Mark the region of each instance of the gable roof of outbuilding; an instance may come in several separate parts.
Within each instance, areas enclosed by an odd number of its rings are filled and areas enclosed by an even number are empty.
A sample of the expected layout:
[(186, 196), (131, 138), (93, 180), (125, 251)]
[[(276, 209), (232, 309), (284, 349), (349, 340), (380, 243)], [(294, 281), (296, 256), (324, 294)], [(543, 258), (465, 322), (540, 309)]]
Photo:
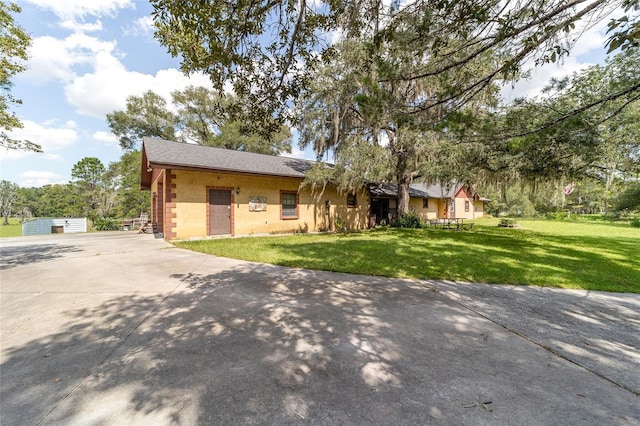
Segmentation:
[[(456, 182), (452, 182), (445, 185), (440, 184), (414, 183), (410, 184), (409, 191), (410, 198), (422, 198), (445, 199), (449, 199), (456, 196), (465, 185)], [(387, 184), (373, 185), (370, 186), (370, 192), (373, 197), (389, 197), (393, 198), (397, 197), (397, 185), (392, 183), (385, 183)], [(477, 195), (477, 200), (489, 202), (489, 199)]]
[(151, 182), (151, 172), (148, 168), (163, 168), (230, 172), (248, 174), (303, 178), (313, 165), (313, 161), (233, 150), (145, 137), (143, 137), (142, 156), (141, 185), (143, 189), (149, 189)]
[[(420, 183), (411, 183), (409, 189), (409, 194), (411, 198), (451, 198), (455, 196), (462, 187), (463, 185), (454, 182), (448, 185)], [(397, 185), (393, 183), (385, 183), (387, 184), (373, 185), (369, 188), (372, 196), (385, 197), (397, 197)]]

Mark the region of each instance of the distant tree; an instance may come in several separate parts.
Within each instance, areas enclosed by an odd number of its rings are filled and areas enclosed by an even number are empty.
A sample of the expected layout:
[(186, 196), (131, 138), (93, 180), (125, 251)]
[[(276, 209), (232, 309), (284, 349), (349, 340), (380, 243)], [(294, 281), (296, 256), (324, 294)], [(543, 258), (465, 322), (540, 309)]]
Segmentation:
[[(112, 131), (119, 139), (121, 147), (126, 150), (137, 149), (143, 137), (147, 136), (217, 147), (276, 155), (291, 150), (291, 134), (288, 128), (282, 125), (275, 126), (273, 131), (267, 135), (253, 132), (248, 124), (229, 119), (228, 108), (240, 108), (234, 97), (229, 95), (223, 97), (217, 92), (201, 87), (191, 86), (182, 91), (174, 91), (171, 97), (176, 114), (170, 111), (164, 98), (150, 90), (141, 97), (129, 96), (126, 111), (114, 111), (107, 115), (107, 121)], [(234, 107), (228, 107), (233, 103)]]
[(106, 169), (99, 159), (94, 157), (85, 157), (78, 162), (73, 166), (71, 174), (73, 179), (75, 179), (75, 185), (81, 198), (84, 200), (84, 212), (92, 219), (99, 215), (103, 215), (105, 207), (102, 193), (105, 189), (104, 180)]
[(147, 91), (141, 96), (128, 96), (126, 104), (126, 109), (122, 111), (117, 111), (107, 114), (107, 121), (112, 133), (118, 137), (122, 149), (128, 150), (137, 149), (143, 137), (148, 136), (171, 140), (176, 138), (175, 130), (177, 123), (177, 117), (167, 108), (166, 101), (163, 97), (151, 91)]
[(177, 120), (180, 126), (181, 139), (204, 145), (243, 151), (277, 155), (283, 152), (291, 152), (291, 132), (284, 126), (274, 127), (273, 131), (267, 135), (263, 132), (257, 133), (252, 131), (251, 127), (245, 123), (230, 118), (229, 110), (235, 108), (242, 108), (238, 99), (231, 95), (221, 96), (218, 92), (202, 87), (191, 86), (182, 91), (176, 91), (172, 93), (172, 99), (177, 111)]
[(620, 211), (628, 210), (629, 211), (640, 210), (640, 184), (636, 183), (631, 185), (619, 195), (617, 201), (615, 205), (615, 210)]
[(41, 188), (32, 188), (37, 196), (35, 211), (38, 217), (76, 217), (81, 216), (85, 213), (86, 207), (85, 201), (80, 195), (74, 184), (55, 184), (51, 185), (45, 185)]
[(140, 175), (141, 151), (129, 151), (124, 153), (118, 161), (110, 163), (105, 176), (105, 180), (111, 182), (110, 185), (115, 189), (116, 199), (113, 210), (115, 216), (123, 218), (139, 217), (142, 212), (148, 211), (150, 204), (150, 192), (140, 190)]
[(37, 217), (44, 217), (39, 214), (39, 201), (42, 197), (42, 188), (38, 187), (26, 188), (21, 187), (19, 190), (19, 205), (20, 209), (28, 209), (32, 216)]
[[(557, 182), (558, 194), (567, 183), (574, 180), (593, 179), (601, 181), (602, 196), (590, 198), (606, 210), (610, 204), (609, 199), (616, 196), (617, 184), (637, 170), (640, 163), (640, 93), (632, 93), (603, 101), (612, 92), (618, 93), (640, 81), (640, 48), (629, 48), (606, 60), (605, 65), (594, 65), (561, 80), (552, 80), (545, 90), (546, 96), (527, 100), (519, 100), (495, 121), (489, 134), (495, 134), (494, 138), (488, 140), (488, 155), (475, 157), (482, 168), (490, 172), (492, 178), (502, 180), (506, 183), (521, 180), (531, 182), (536, 189), (541, 181)], [(596, 103), (597, 107), (586, 108)]]
[(0, 183), (0, 213), (3, 218), (3, 224), (8, 226), (8, 218), (11, 216), (14, 205), (18, 198), (19, 192), (19, 186), (16, 184), (6, 180), (2, 180)]

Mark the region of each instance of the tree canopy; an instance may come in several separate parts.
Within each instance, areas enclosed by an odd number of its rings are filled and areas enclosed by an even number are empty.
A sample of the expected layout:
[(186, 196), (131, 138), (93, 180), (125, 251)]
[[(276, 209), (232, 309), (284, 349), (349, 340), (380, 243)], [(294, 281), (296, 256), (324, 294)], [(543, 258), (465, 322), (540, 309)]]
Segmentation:
[(136, 148), (144, 136), (156, 137), (171, 140), (175, 139), (175, 128), (177, 124), (177, 117), (167, 109), (166, 100), (161, 96), (151, 91), (147, 91), (141, 96), (131, 96), (127, 98), (125, 111), (119, 110), (106, 114), (107, 122), (112, 132), (119, 139), (120, 145), (123, 149), (127, 150)]
[(10, 130), (23, 127), (22, 123), (15, 113), (11, 111), (12, 106), (20, 105), (21, 101), (12, 96), (11, 89), (13, 85), (11, 78), (17, 74), (25, 70), (28, 57), (27, 50), (31, 43), (31, 39), (15, 21), (12, 14), (20, 13), (21, 9), (15, 4), (0, 0), (0, 121), (0, 147), (41, 152), (41, 147), (29, 141), (13, 139), (6, 133)]
[(107, 114), (107, 121), (113, 133), (118, 137), (121, 147), (126, 150), (136, 149), (144, 136), (148, 136), (244, 151), (278, 155), (291, 150), (291, 135), (289, 129), (283, 125), (273, 126), (271, 132), (256, 134), (247, 124), (231, 118), (229, 112), (229, 104), (236, 102), (232, 95), (221, 96), (218, 92), (202, 87), (191, 86), (181, 91), (173, 91), (172, 96), (172, 105), (168, 105), (166, 100), (152, 91), (148, 91), (141, 96), (128, 96), (125, 110)]
[[(404, 45), (423, 61), (395, 76), (398, 81), (417, 81), (427, 78), (447, 80), (491, 56), (490, 63), (463, 80), (457, 80), (441, 86), (432, 96), (413, 101), (415, 110), (436, 110), (443, 105), (463, 107), (497, 80), (512, 80), (519, 77), (525, 63), (555, 62), (568, 53), (574, 40), (573, 31), (579, 31), (623, 8), (623, 14), (611, 18), (609, 48), (613, 50), (636, 45), (639, 38), (637, 18), (632, 17), (639, 7), (638, 0), (542, 0), (524, 1), (444, 0), (436, 2), (421, 0), (385, 3), (377, 0), (321, 1), (290, 0), (229, 2), (214, 1), (152, 0), (157, 37), (173, 56), (182, 58), (181, 69), (187, 73), (202, 71), (209, 75), (218, 91), (230, 82), (236, 94), (251, 101), (251, 114), (260, 122), (260, 117), (288, 117), (291, 101), (297, 100), (310, 86), (316, 68), (337, 54), (335, 41), (354, 39), (369, 39), (371, 49), (367, 61), (375, 61), (385, 45), (404, 37)], [(407, 23), (412, 25), (413, 37), (406, 38)], [(388, 76), (379, 76), (381, 82)]]
[(11, 215), (14, 207), (15, 202), (17, 201), (18, 197), (19, 186), (16, 184), (6, 180), (2, 180), (0, 183), (0, 215), (3, 219), (3, 224), (8, 224), (8, 219)]

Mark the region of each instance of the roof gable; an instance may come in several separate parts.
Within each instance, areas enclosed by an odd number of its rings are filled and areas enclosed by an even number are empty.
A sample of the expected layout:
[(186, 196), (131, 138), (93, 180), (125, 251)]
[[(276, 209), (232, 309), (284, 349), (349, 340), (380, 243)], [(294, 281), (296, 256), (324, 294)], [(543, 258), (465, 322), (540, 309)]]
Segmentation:
[(459, 184), (456, 182), (451, 182), (445, 185), (439, 184), (414, 183), (409, 186), (414, 189), (418, 190), (429, 195), (424, 198), (452, 198), (456, 195), (463, 185)]
[[(471, 197), (466, 186), (452, 181), (451, 183), (442, 185), (440, 184), (412, 183), (409, 188), (409, 194), (410, 198), (419, 198), (448, 199), (458, 197), (458, 196)], [(392, 183), (387, 183), (378, 185), (370, 185), (370, 194), (375, 197), (389, 197), (393, 198), (397, 197), (397, 185)], [(481, 201), (490, 201), (489, 199), (481, 197), (477, 194), (475, 196)]]

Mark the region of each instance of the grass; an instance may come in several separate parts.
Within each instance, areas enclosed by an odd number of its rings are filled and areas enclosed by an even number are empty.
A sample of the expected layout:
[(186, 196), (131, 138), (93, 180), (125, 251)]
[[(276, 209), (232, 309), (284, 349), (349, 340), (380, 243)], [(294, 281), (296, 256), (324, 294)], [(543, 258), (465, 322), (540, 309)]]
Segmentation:
[(0, 219), (0, 238), (5, 237), (17, 237), (22, 236), (22, 226), (18, 219), (14, 218), (9, 218), (9, 224), (4, 226), (4, 219)]
[(640, 293), (640, 229), (624, 224), (615, 224), (537, 220), (518, 220), (520, 229), (499, 228), (496, 220), (477, 220), (472, 231), (459, 232), (431, 229), (399, 229), (385, 228), (345, 234), (303, 234), (273, 237), (242, 238), (178, 242), (177, 246), (215, 255), (292, 267), (404, 278), (456, 280), (475, 282), (532, 285), (619, 292)]

